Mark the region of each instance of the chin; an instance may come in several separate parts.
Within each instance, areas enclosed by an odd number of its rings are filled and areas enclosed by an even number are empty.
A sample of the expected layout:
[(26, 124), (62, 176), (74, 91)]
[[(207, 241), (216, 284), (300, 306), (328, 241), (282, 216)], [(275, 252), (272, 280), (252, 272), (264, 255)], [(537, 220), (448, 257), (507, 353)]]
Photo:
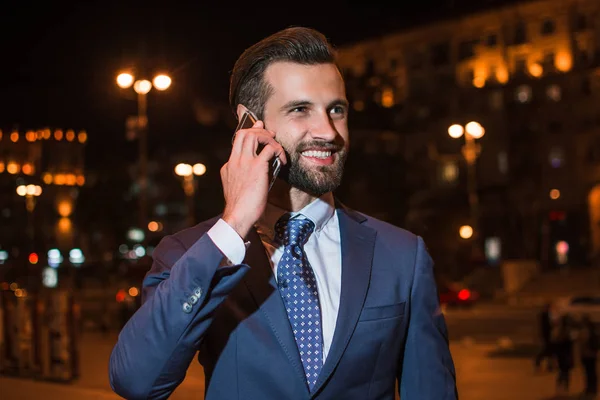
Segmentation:
[(337, 168), (326, 167), (327, 171), (323, 171), (323, 167), (311, 171), (303, 170), (291, 170), (288, 179), (288, 183), (292, 186), (315, 197), (319, 197), (338, 188), (341, 183), (342, 176), (342, 172), (336, 170)]

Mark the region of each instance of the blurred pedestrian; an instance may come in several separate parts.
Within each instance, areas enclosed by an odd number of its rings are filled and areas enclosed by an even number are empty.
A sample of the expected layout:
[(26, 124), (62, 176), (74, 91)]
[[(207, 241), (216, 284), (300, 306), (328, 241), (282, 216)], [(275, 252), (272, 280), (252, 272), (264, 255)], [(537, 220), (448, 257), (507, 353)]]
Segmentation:
[(590, 319), (589, 315), (584, 315), (582, 319), (582, 325), (579, 338), (581, 362), (585, 373), (585, 395), (589, 398), (594, 398), (598, 391), (598, 383), (597, 366), (598, 354), (600, 346), (600, 340), (593, 321)]
[(547, 360), (546, 367), (548, 371), (552, 371), (555, 363), (555, 358), (554, 347), (552, 341), (552, 330), (553, 326), (552, 317), (552, 304), (547, 302), (539, 315), (538, 323), (541, 342), (541, 348), (535, 359), (535, 367), (536, 371), (539, 371), (541, 365), (544, 360)]
[(558, 366), (557, 387), (557, 394), (567, 394), (569, 390), (571, 371), (574, 365), (574, 346), (572, 326), (570, 318), (567, 314), (561, 317), (561, 318), (554, 332), (552, 340)]

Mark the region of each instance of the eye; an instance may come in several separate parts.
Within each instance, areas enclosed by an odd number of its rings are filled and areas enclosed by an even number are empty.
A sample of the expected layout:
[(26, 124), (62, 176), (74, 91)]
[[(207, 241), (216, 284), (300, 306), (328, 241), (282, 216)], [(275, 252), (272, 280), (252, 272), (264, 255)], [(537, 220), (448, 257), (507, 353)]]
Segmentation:
[(346, 113), (346, 108), (343, 106), (341, 105), (337, 105), (339, 106), (334, 106), (330, 111), (331, 114), (339, 117), (343, 117)]
[(307, 111), (307, 107), (305, 106), (297, 106), (299, 107), (295, 107), (290, 110), (290, 113), (302, 113)]

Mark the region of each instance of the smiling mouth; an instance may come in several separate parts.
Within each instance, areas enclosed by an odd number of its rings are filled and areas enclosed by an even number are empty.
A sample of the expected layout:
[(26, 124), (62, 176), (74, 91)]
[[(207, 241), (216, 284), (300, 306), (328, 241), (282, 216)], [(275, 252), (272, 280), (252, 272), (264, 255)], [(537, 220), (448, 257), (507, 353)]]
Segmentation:
[(315, 158), (320, 159), (326, 159), (332, 156), (333, 152), (331, 151), (325, 151), (309, 150), (307, 151), (301, 152), (301, 155), (305, 157)]

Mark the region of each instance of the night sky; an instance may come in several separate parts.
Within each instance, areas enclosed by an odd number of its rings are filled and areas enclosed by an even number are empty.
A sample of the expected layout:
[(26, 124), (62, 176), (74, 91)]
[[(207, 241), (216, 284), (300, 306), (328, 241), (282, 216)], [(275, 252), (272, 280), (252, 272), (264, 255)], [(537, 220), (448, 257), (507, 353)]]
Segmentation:
[(1, 8), (2, 21), (0, 25), (1, 75), (0, 94), (0, 125), (2, 129), (36, 129), (46, 126), (68, 129), (85, 129), (89, 132), (88, 165), (93, 168), (103, 164), (105, 157), (118, 154), (119, 149), (127, 149), (124, 139), (124, 122), (126, 117), (135, 113), (136, 102), (116, 86), (115, 77), (122, 68), (134, 67), (145, 71), (150, 78), (156, 71), (166, 71), (173, 77), (173, 86), (163, 93), (151, 92), (149, 99), (150, 140), (155, 144), (166, 136), (183, 138), (208, 131), (197, 120), (193, 111), (195, 104), (226, 104), (229, 74), (238, 55), (248, 46), (275, 31), (293, 25), (309, 26), (320, 30), (336, 45), (342, 45), (466, 10), (497, 5), (507, 1), (421, 0), (415, 3), (397, 0), (384, 7), (374, 5), (353, 6), (343, 2), (302, 1), (298, 2), (279, 1), (277, 7), (268, 7), (261, 1), (255, 10), (248, 10), (248, 1), (237, 7), (230, 2), (219, 2), (220, 6), (208, 6), (206, 0), (191, 2), (172, 1), (152, 2), (113, 1), (48, 2), (3, 2)]

